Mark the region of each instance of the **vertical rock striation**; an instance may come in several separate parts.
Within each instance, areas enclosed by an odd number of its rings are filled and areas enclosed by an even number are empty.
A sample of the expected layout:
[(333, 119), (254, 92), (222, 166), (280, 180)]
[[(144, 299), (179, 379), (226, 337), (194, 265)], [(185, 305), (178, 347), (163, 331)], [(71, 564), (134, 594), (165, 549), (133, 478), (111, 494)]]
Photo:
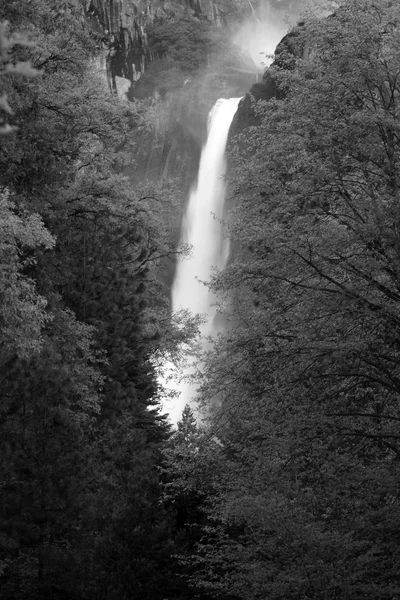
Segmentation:
[(229, 32), (243, 11), (250, 11), (246, 0), (74, 0), (80, 3), (91, 27), (98, 35), (103, 48), (102, 70), (105, 65), (109, 85), (112, 90), (132, 101), (144, 100), (151, 118), (155, 120), (154, 126), (140, 132), (135, 167), (130, 174), (133, 184), (144, 180), (157, 182), (174, 178), (186, 196), (196, 176), (199, 158), (205, 135), (208, 112), (218, 97), (240, 96), (254, 81), (256, 68), (251, 58), (229, 44)]
[(101, 34), (106, 52), (107, 69), (112, 87), (116, 92), (116, 77), (123, 77), (133, 83), (138, 80), (145, 70), (148, 62), (152, 60), (152, 50), (148, 43), (147, 30), (148, 25), (159, 19), (187, 16), (202, 16), (219, 25), (226, 25), (229, 19), (229, 4), (222, 0), (80, 0), (84, 5), (86, 16), (94, 30)]

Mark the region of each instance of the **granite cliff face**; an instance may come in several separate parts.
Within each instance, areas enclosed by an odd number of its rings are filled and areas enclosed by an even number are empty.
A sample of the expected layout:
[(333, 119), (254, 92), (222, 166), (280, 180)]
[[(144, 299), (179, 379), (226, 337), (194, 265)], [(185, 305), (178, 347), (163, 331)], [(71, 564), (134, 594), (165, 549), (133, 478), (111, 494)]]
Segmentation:
[(162, 183), (173, 179), (182, 198), (186, 197), (196, 179), (200, 154), (207, 132), (207, 119), (209, 111), (219, 97), (237, 97), (243, 95), (255, 81), (257, 69), (251, 58), (243, 54), (231, 41), (232, 33), (241, 18), (253, 15), (249, 0), (69, 0), (81, 9), (85, 19), (96, 36), (99, 51), (99, 63), (94, 66), (107, 73), (109, 88), (124, 100), (136, 102), (148, 126), (133, 132), (137, 149), (131, 168), (126, 170), (134, 186), (146, 182)]
[(76, 0), (81, 3), (87, 20), (93, 30), (97, 33), (110, 88), (122, 97), (127, 96), (130, 101), (143, 100), (152, 113), (164, 119), (162, 131), (149, 129), (140, 139), (135, 171), (131, 176), (136, 180), (159, 181), (173, 177), (178, 181), (186, 193), (196, 177), (199, 156), (206, 132), (207, 114), (218, 97), (241, 96), (254, 82), (256, 69), (254, 63), (229, 42), (231, 28), (243, 9), (252, 12), (247, 0)]
[(228, 26), (230, 16), (232, 12), (232, 5), (228, 2), (221, 0), (81, 0), (84, 7), (86, 16), (94, 30), (102, 36), (111, 88), (117, 89), (116, 77), (126, 78), (133, 85), (145, 71), (147, 64), (153, 60), (153, 51), (148, 39), (148, 27), (157, 20), (190, 17), (202, 17), (219, 26)]

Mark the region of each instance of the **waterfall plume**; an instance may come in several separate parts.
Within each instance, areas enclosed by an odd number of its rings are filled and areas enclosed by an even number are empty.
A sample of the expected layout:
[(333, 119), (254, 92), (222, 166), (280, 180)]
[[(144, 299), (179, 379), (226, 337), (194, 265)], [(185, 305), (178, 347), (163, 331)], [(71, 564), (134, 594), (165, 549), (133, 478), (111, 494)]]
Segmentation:
[[(200, 314), (205, 317), (201, 330), (201, 346), (205, 349), (207, 345), (207, 337), (215, 335), (218, 331), (215, 302), (217, 300), (206, 284), (209, 281), (214, 268), (221, 269), (225, 266), (229, 253), (228, 241), (224, 240), (221, 222), (223, 215), (226, 187), (225, 177), (226, 164), (225, 153), (230, 126), (241, 98), (219, 99), (211, 111), (209, 117), (207, 140), (203, 148), (200, 161), (197, 182), (191, 192), (182, 226), (182, 239), (192, 247), (192, 256), (182, 261), (178, 264), (172, 288), (172, 310), (187, 309), (194, 314)], [(185, 404), (190, 403), (196, 394), (196, 385), (183, 380), (176, 384), (178, 394), (173, 407), (166, 407), (172, 421), (176, 423), (179, 419)], [(188, 371), (182, 375), (188, 377), (202, 366), (189, 359)]]

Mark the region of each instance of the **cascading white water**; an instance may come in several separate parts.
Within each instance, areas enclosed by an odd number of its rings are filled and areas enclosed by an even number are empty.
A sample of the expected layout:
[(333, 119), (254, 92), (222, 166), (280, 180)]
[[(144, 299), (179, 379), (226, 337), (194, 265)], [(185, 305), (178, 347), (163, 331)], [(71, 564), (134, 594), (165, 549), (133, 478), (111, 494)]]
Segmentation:
[[(223, 215), (226, 187), (224, 179), (226, 166), (225, 153), (230, 125), (236, 112), (240, 98), (219, 99), (209, 114), (208, 137), (201, 155), (197, 184), (191, 192), (182, 227), (182, 239), (192, 246), (192, 258), (179, 262), (172, 289), (172, 302), (173, 310), (188, 309), (194, 314), (206, 315), (206, 320), (201, 330), (202, 336), (206, 337), (217, 333), (218, 328), (215, 322), (216, 309), (213, 305), (216, 299), (205, 284), (210, 278), (213, 268), (224, 268), (228, 257), (229, 249), (226, 239), (224, 241), (220, 220)], [(192, 400), (196, 391), (193, 385), (182, 382), (179, 386), (180, 395), (173, 408), (169, 408), (171, 420), (176, 423), (180, 418), (184, 406)], [(197, 365), (192, 365), (185, 375), (189, 375)]]

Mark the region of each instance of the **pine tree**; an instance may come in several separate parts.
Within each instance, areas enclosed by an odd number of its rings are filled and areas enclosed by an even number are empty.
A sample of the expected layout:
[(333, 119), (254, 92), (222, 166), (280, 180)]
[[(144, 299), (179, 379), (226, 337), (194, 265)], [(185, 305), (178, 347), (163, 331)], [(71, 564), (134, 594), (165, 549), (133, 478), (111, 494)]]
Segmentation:
[[(100, 597), (108, 592), (102, 574), (106, 557), (119, 554), (115, 570), (110, 569), (110, 581), (119, 583), (120, 567), (129, 573), (128, 563), (123, 564), (124, 548), (130, 547), (129, 558), (139, 566), (145, 539), (156, 522), (159, 533), (154, 535), (154, 544), (159, 544), (160, 565), (168, 554), (168, 517), (158, 516), (160, 495), (156, 467), (160, 460), (159, 444), (167, 436), (167, 427), (157, 408), (155, 372), (149, 357), (155, 345), (147, 330), (157, 330), (157, 319), (149, 327), (145, 315), (153, 284), (149, 267), (169, 251), (155, 215), (158, 203), (133, 192), (128, 179), (122, 176), (132, 145), (130, 135), (133, 127), (139, 127), (141, 119), (136, 108), (120, 104), (108, 91), (90, 63), (96, 53), (95, 42), (85, 22), (81, 8), (61, 0), (51, 5), (41, 0), (0, 3), (0, 18), (9, 20), (11, 37), (17, 29), (28, 31), (31, 45), (12, 49), (11, 61), (30, 60), (41, 74), (30, 81), (12, 74), (1, 79), (14, 113), (8, 119), (17, 129), (2, 138), (0, 157), (0, 185), (8, 189), (2, 196), (0, 228), (5, 235), (0, 249), (2, 297), (1, 354), (0, 478), (2, 491), (0, 532), (1, 592), (3, 598)], [(149, 554), (139, 577), (131, 570), (125, 585), (126, 593), (143, 585), (154, 563)], [(143, 529), (138, 543), (126, 544), (139, 524)], [(156, 585), (151, 582), (142, 598)]]

